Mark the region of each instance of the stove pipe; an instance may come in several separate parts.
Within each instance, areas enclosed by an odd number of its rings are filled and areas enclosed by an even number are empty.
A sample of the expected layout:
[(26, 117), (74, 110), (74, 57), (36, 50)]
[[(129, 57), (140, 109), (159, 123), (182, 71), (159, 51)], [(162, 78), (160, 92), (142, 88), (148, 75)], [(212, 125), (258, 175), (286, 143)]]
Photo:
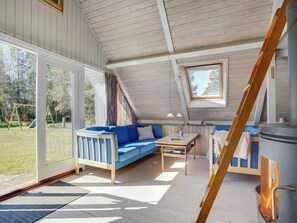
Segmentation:
[(287, 26), (288, 44), (288, 48), (289, 82), (289, 92), (290, 110), (289, 108), (290, 116), (290, 122), (291, 126), (296, 127), (297, 127), (297, 0), (292, 0), (288, 3), (287, 10)]

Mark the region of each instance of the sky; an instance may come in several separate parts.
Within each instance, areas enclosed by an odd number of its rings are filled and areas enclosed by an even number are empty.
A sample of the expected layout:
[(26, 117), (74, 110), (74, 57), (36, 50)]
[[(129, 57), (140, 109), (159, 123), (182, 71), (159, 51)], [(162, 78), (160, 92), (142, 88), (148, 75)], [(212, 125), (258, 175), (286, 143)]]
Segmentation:
[[(197, 90), (198, 96), (204, 95), (203, 94), (203, 93), (207, 87), (209, 82), (210, 82), (209, 77), (209, 73), (212, 71), (210, 70), (198, 70), (200, 71), (196, 71), (192, 73), (195, 74), (195, 78), (193, 82), (192, 81), (192, 86), (196, 86), (194, 85), (198, 84), (198, 88)], [(196, 75), (198, 74), (199, 72), (199, 75)], [(199, 76), (199, 79), (198, 77)]]

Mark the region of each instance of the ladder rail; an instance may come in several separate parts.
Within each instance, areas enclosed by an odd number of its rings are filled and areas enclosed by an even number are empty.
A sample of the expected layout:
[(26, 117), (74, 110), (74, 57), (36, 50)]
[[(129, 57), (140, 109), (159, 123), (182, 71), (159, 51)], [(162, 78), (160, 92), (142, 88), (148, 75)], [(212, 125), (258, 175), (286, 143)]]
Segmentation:
[(282, 6), (276, 13), (269, 29), (266, 34), (265, 39), (258, 58), (250, 77), (247, 87), (244, 92), (244, 94), (237, 110), (236, 115), (232, 123), (227, 139), (227, 145), (225, 145), (223, 149), (224, 153), (220, 155), (217, 172), (213, 173), (207, 186), (206, 193), (200, 205), (202, 207), (196, 222), (201, 223), (205, 222), (221, 186), (241, 136), (249, 117), (266, 74), (280, 38), (286, 22), (286, 7), (289, 1), (290, 0), (284, 0)]

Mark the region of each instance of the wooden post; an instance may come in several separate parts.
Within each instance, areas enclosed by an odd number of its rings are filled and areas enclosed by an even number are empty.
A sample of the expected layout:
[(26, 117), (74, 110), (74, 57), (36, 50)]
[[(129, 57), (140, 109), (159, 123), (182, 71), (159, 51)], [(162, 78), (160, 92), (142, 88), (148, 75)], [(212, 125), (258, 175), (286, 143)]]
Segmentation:
[[(111, 156), (112, 154), (111, 159), (111, 183), (114, 184), (115, 184), (115, 165), (116, 153), (115, 148), (116, 150), (115, 142), (115, 138), (114, 138), (115, 136), (113, 135), (112, 134), (110, 139), (111, 141)], [(106, 141), (105, 142), (106, 144)], [(107, 163), (107, 160), (106, 161)]]

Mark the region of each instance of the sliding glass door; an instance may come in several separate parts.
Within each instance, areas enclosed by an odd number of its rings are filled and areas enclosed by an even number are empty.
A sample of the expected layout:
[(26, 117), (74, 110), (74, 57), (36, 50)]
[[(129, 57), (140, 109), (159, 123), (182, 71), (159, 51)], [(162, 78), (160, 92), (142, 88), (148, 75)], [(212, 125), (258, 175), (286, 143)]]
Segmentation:
[(39, 133), (38, 141), (38, 161), (40, 165), (38, 177), (39, 180), (47, 178), (74, 169), (74, 141), (73, 134), (74, 130), (78, 128), (78, 88), (78, 71), (77, 67), (65, 64), (58, 61), (43, 57), (39, 57), (39, 71), (38, 82), (39, 86), (43, 85), (45, 87), (39, 87), (38, 102), (38, 108), (40, 112), (38, 112), (39, 121), (38, 123)]

